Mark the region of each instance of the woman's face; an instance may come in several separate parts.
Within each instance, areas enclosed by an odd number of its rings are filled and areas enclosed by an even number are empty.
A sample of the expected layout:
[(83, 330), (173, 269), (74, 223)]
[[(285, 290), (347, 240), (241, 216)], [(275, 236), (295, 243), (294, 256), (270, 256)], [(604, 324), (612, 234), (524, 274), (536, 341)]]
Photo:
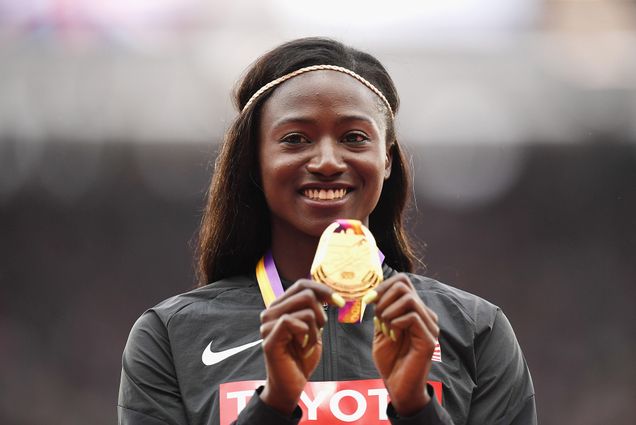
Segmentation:
[(263, 105), (260, 118), (259, 156), (262, 185), (272, 219), (272, 235), (278, 232), (297, 233), (318, 237), (329, 224), (340, 218), (357, 219), (368, 225), (368, 218), (379, 200), (384, 180), (390, 176), (391, 158), (386, 149), (386, 108), (377, 95), (352, 77), (338, 72), (323, 70), (304, 73), (280, 85)]

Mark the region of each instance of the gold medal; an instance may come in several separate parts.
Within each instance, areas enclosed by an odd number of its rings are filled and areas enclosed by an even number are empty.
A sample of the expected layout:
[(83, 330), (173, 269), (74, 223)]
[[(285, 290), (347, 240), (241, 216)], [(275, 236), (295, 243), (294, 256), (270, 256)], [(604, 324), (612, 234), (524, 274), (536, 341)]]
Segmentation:
[(326, 228), (321, 237), (311, 269), (312, 279), (326, 284), (345, 299), (349, 303), (346, 314), (342, 315), (340, 321), (355, 322), (360, 320), (364, 310), (361, 299), (367, 292), (377, 286), (383, 279), (382, 269), (375, 240), (369, 230), (357, 220), (339, 220)]

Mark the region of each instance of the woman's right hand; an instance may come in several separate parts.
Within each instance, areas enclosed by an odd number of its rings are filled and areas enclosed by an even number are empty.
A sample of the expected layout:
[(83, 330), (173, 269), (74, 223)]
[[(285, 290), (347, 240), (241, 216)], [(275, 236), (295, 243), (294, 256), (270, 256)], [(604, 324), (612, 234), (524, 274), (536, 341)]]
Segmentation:
[(322, 350), (322, 331), (327, 319), (323, 306), (324, 302), (339, 305), (345, 302), (336, 295), (334, 300), (333, 291), (326, 285), (302, 278), (290, 287), (261, 314), (261, 333), (267, 373), (266, 384), (260, 396), (265, 403), (285, 414), (291, 414), (297, 405), (301, 394), (310, 376), (318, 365)]

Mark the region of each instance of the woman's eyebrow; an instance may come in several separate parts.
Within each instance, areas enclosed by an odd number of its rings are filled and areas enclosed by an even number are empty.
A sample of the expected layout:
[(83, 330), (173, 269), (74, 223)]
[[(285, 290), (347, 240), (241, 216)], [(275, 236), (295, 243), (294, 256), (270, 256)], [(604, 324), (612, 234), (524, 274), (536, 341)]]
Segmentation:
[(336, 124), (341, 124), (346, 122), (355, 121), (361, 121), (367, 123), (371, 125), (376, 125), (376, 122), (371, 117), (364, 115), (344, 115), (340, 117), (336, 120)]
[[(285, 116), (277, 120), (273, 123), (272, 128), (278, 128), (290, 124), (298, 124), (313, 125), (317, 124), (318, 120), (317, 118), (310, 116), (295, 116)], [(342, 115), (335, 120), (335, 124), (339, 125), (347, 122), (358, 121), (364, 122), (375, 126), (377, 123), (370, 116), (355, 114), (350, 115)]]
[(310, 116), (295, 116), (285, 116), (275, 121), (271, 127), (275, 129), (289, 124), (302, 124), (309, 125), (316, 124), (317, 120)]

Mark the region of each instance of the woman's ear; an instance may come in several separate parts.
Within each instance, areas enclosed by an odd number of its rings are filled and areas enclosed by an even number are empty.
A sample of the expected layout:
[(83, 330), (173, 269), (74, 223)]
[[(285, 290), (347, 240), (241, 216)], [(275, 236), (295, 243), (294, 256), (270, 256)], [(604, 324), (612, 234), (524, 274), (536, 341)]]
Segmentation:
[(393, 148), (394, 144), (392, 143), (387, 149), (385, 157), (385, 167), (384, 180), (386, 180), (390, 177), (392, 165)]

